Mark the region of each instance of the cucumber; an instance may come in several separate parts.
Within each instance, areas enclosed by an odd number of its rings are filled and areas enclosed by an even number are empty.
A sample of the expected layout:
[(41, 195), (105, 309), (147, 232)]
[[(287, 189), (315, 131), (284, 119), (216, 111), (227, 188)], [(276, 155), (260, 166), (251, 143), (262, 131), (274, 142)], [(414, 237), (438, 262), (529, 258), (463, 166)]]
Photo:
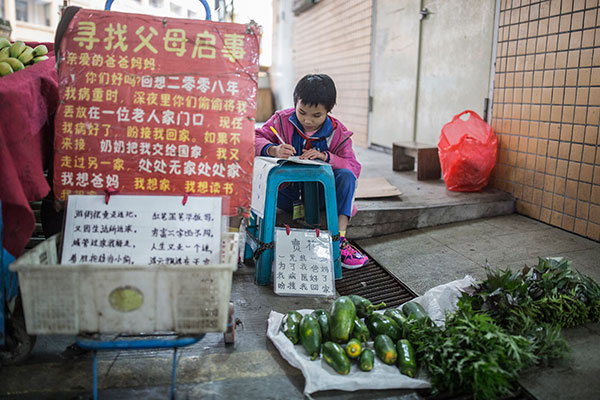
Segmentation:
[(356, 309), (356, 313), (359, 318), (364, 318), (368, 317), (372, 315), (373, 311), (386, 306), (384, 305), (386, 303), (382, 302), (374, 306), (371, 301), (361, 296), (357, 295), (349, 295), (350, 299), (352, 300), (354, 304)]
[(320, 325), (322, 337), (323, 342), (330, 341), (330, 325), (331, 325), (329, 312), (323, 309), (317, 309), (312, 312), (312, 314), (318, 321)]
[(416, 376), (417, 370), (417, 365), (414, 350), (410, 342), (406, 339), (402, 339), (397, 342), (396, 347), (398, 355), (398, 366), (401, 373), (412, 378)]
[(384, 334), (380, 334), (375, 337), (374, 341), (374, 345), (375, 351), (377, 355), (385, 364), (392, 365), (397, 361), (397, 351), (393, 341), (390, 337)]
[(374, 351), (368, 348), (365, 348), (361, 354), (359, 366), (362, 371), (371, 371), (373, 367), (374, 361)]
[(285, 335), (287, 337), (291, 340), (293, 344), (297, 344), (299, 340), (299, 327), (302, 317), (302, 315), (296, 311), (289, 311), (284, 317), (280, 329)]
[(361, 343), (358, 339), (354, 338), (349, 340), (346, 346), (346, 352), (347, 356), (351, 359), (356, 359), (360, 357), (362, 351), (362, 347)]
[(384, 311), (384, 315), (392, 319), (401, 329), (402, 337), (406, 337), (407, 333), (407, 324), (408, 322), (406, 317), (400, 309), (395, 308), (391, 308)]
[(353, 301), (347, 296), (340, 296), (333, 303), (330, 315), (331, 322), (330, 331), (331, 340), (337, 343), (345, 343), (350, 339), (354, 324), (354, 320), (356, 316), (356, 311)]
[(402, 338), (402, 330), (394, 320), (389, 317), (379, 313), (374, 313), (366, 320), (366, 324), (373, 338), (380, 334), (384, 334), (388, 336), (395, 342)]
[(318, 320), (310, 314), (307, 314), (303, 316), (299, 326), (299, 331), (301, 342), (307, 353), (311, 356), (311, 360), (315, 360), (319, 356), (321, 349), (322, 339), (320, 327)]
[(369, 341), (370, 335), (368, 328), (364, 322), (359, 318), (355, 317), (354, 321), (354, 325), (352, 333), (352, 338), (356, 338), (360, 341), (365, 343)]
[(427, 319), (428, 315), (424, 308), (418, 303), (414, 302), (408, 302), (403, 305), (402, 310), (408, 318), (412, 318), (418, 320)]
[(334, 369), (338, 373), (343, 375), (347, 375), (350, 371), (350, 361), (347, 356), (343, 348), (338, 344), (330, 341), (323, 343), (322, 350), (322, 356), (326, 363)]

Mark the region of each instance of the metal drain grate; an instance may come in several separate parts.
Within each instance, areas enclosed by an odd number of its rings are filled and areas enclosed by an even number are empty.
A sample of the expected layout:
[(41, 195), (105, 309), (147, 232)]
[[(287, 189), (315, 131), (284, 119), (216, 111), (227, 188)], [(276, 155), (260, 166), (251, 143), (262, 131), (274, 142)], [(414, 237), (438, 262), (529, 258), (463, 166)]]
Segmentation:
[(380, 265), (366, 252), (354, 243), (351, 244), (365, 254), (369, 255), (369, 260), (366, 265), (358, 269), (353, 270), (343, 269), (342, 279), (335, 282), (336, 289), (340, 295), (347, 295), (354, 294), (362, 296), (369, 299), (374, 305), (382, 301), (386, 303), (386, 308), (396, 307), (417, 297), (415, 293), (386, 269)]

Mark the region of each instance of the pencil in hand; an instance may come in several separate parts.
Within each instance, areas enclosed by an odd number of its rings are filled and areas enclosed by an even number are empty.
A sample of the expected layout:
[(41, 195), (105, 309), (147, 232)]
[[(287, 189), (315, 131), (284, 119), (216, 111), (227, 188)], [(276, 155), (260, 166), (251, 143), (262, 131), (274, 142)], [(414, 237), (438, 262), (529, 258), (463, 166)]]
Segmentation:
[(275, 134), (278, 139), (280, 143), (281, 144), (285, 144), (285, 142), (272, 125), (270, 128), (274, 134)]

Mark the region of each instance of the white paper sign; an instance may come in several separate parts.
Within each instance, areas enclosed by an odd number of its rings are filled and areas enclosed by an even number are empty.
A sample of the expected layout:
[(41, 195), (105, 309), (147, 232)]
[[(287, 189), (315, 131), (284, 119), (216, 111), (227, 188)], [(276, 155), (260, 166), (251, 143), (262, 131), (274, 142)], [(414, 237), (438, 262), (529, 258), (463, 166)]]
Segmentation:
[(181, 196), (144, 196), (112, 195), (107, 205), (103, 195), (71, 195), (68, 199), (63, 245), (62, 264), (111, 264), (142, 265), (163, 264), (204, 265), (218, 263), (220, 258), (221, 230), (221, 197), (189, 197), (184, 206)]
[(320, 160), (315, 160), (301, 159), (297, 156), (292, 156), (287, 159), (270, 157), (264, 157), (260, 156), (255, 158), (253, 170), (252, 191), (251, 209), (259, 218), (264, 218), (265, 201), (267, 188), (267, 181), (268, 175), (271, 170), (279, 165), (289, 162), (298, 164), (319, 165), (328, 165)]
[(277, 166), (277, 160), (279, 159), (268, 157), (256, 157), (254, 161), (252, 187), (251, 209), (259, 218), (264, 218), (265, 201), (267, 186), (267, 180), (270, 170)]
[(290, 229), (289, 236), (285, 228), (277, 227), (275, 231), (274, 284), (274, 292), (279, 295), (335, 296), (334, 269), (332, 255), (332, 244), (330, 232), (321, 230), (318, 236), (316, 230)]

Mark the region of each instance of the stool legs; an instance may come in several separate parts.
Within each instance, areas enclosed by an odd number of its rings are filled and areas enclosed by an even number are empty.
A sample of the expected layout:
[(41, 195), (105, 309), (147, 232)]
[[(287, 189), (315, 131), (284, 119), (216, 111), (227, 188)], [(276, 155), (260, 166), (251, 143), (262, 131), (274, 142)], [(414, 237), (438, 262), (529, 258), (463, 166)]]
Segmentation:
[[(337, 201), (336, 197), (335, 184), (333, 180), (329, 180), (327, 181), (321, 182), (324, 187), (327, 221), (327, 227), (332, 236), (339, 236), (338, 216), (337, 209)], [(334, 279), (342, 279), (342, 273), (340, 257), (340, 246), (339, 239), (335, 240), (332, 240), (332, 255), (334, 262)], [(318, 208), (318, 203), (316, 207)]]
[(319, 191), (318, 182), (304, 182), (304, 197), (305, 219), (307, 223), (313, 225), (318, 225), (320, 222)]
[[(268, 186), (270, 189), (274, 188), (274, 192), (268, 189), (265, 201), (264, 219), (260, 220), (258, 230), (258, 239), (263, 243), (274, 243), (274, 237), (276, 218), (277, 192), (280, 182), (274, 182), (274, 184)], [(266, 285), (270, 284), (272, 276), (272, 265), (274, 254), (274, 250), (272, 246), (261, 253), (255, 263), (255, 279), (258, 285)]]
[[(267, 285), (271, 283), (272, 277), (272, 266), (274, 255), (274, 234), (275, 230), (278, 189), (283, 182), (305, 182), (305, 202), (309, 202), (305, 207), (306, 222), (313, 223), (318, 222), (320, 209), (318, 199), (319, 192), (317, 184), (321, 183), (324, 188), (325, 201), (327, 220), (327, 228), (333, 237), (339, 237), (339, 232), (335, 181), (332, 170), (327, 165), (328, 171), (323, 171), (322, 167), (315, 168), (314, 166), (303, 168), (299, 166), (288, 166), (284, 164), (278, 168), (271, 170), (269, 174), (265, 199), (264, 218), (260, 218), (252, 214), (257, 222), (258, 229), (249, 227), (248, 232), (258, 239), (257, 245), (266, 244), (271, 246), (260, 253), (256, 260), (255, 267), (255, 282), (260, 285)], [(342, 279), (340, 256), (339, 240), (332, 240), (332, 255), (334, 262), (334, 273), (335, 279)], [(250, 258), (254, 248), (247, 245), (245, 249), (245, 258)], [(294, 172), (284, 170), (287, 168), (295, 169)], [(250, 226), (254, 225), (251, 220)]]

